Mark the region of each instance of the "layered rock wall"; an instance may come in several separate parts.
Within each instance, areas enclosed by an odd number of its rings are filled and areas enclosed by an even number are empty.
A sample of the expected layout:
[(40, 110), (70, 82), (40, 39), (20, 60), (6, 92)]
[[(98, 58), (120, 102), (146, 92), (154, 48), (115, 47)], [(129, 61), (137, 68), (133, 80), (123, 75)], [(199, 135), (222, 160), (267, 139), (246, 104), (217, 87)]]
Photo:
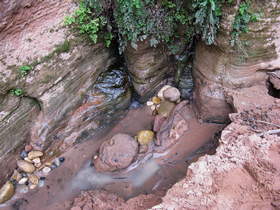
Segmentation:
[(273, 1), (254, 1), (252, 4), (252, 10), (257, 13), (261, 13), (261, 17), (257, 22), (249, 23), (249, 32), (241, 34), (238, 44), (234, 47), (230, 46), (231, 35), (232, 27), (238, 6), (241, 3), (238, 1), (235, 7), (224, 8), (224, 15), (222, 19), (221, 28), (214, 46), (208, 46), (201, 42), (197, 44), (194, 65), (195, 91), (195, 103), (201, 118), (205, 120), (216, 121), (226, 121), (228, 113), (232, 111), (231, 107), (226, 101), (224, 92), (224, 88), (227, 88), (236, 90), (261, 84), (265, 90), (269, 72), (280, 69), (280, 34), (279, 30), (280, 24), (280, 16), (279, 12), (280, 4), (278, 0)]
[[(48, 149), (47, 155), (54, 154), (74, 144), (90, 138), (101, 130), (113, 120), (121, 115), (122, 111), (129, 106), (131, 93), (129, 89), (128, 80), (124, 74), (118, 73), (109, 76), (113, 81), (107, 82), (107, 86), (102, 89), (102, 79), (98, 79), (100, 74), (108, 70), (110, 66), (114, 64), (116, 60), (113, 50), (107, 48), (101, 43), (93, 45), (86, 41), (81, 37), (76, 37), (63, 25), (64, 17), (71, 14), (76, 7), (74, 3), (60, 0), (42, 1), (24, 0), (20, 1), (1, 1), (0, 6), (1, 10), (0, 29), (0, 133), (0, 167), (7, 169), (0, 172), (0, 179), (10, 174), (9, 169), (13, 168), (18, 149), (23, 147), (26, 142), (31, 142), (36, 149)], [(19, 70), (21, 66), (31, 66), (32, 68), (25, 74)], [(21, 90), (22, 94), (15, 96), (10, 92), (16, 89)]]
[(128, 70), (132, 79), (133, 86), (135, 90), (143, 99), (147, 99), (150, 95), (151, 97), (159, 87), (161, 85), (165, 83), (168, 76), (172, 70), (172, 66), (170, 60), (170, 58), (166, 52), (166, 50), (161, 46), (156, 47), (151, 47), (148, 41), (138, 42), (138, 47), (139, 48), (135, 49), (130, 46), (128, 46), (125, 52), (126, 63), (128, 68)]

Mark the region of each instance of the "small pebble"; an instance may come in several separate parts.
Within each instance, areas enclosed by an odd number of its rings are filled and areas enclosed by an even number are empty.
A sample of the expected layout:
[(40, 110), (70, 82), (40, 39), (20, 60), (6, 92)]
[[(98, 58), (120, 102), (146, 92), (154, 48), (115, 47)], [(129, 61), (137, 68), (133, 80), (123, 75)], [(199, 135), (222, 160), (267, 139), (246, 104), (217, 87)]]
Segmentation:
[(39, 181), (39, 179), (36, 175), (32, 174), (30, 174), (29, 177), (29, 182), (34, 185), (38, 185)]
[(53, 165), (54, 164), (58, 167), (59, 167), (61, 162), (60, 162), (59, 158), (57, 158), (53, 161)]
[(30, 186), (29, 184), (29, 189), (32, 190), (36, 188), (37, 186), (38, 185), (31, 184)]
[(153, 104), (158, 105), (156, 104), (160, 104), (161, 100), (160, 98), (155, 96), (155, 97), (152, 98), (152, 100)]
[(41, 163), (41, 162), (40, 158), (36, 158), (31, 161), (36, 164), (37, 163)]
[(26, 183), (28, 180), (28, 178), (26, 177), (24, 177), (18, 181), (18, 184), (22, 185), (26, 184)]
[(36, 150), (30, 152), (28, 153), (28, 157), (31, 161), (32, 160), (39, 157), (43, 156), (43, 153), (40, 151), (34, 151)]
[(54, 163), (49, 167), (52, 169), (56, 169), (58, 166)]
[(23, 172), (22, 174), (21, 172), (22, 177), (27, 177), (27, 174)]
[(21, 152), (20, 155), (21, 158), (24, 159), (27, 157), (28, 154), (25, 150)]
[(26, 160), (18, 160), (17, 162), (17, 166), (20, 167), (18, 168), (27, 173), (32, 173), (36, 170), (35, 169), (34, 165), (30, 163), (25, 161)]
[(32, 145), (26, 145), (25, 147), (25, 151), (28, 152), (29, 152), (33, 149)]
[(31, 160), (27, 157), (25, 158), (24, 159), (24, 160), (30, 163), (33, 163), (32, 160)]
[(65, 158), (64, 157), (60, 157), (59, 160), (62, 164), (65, 160)]
[(11, 183), (13, 182), (7, 181), (2, 187), (1, 189), (0, 187), (0, 204), (5, 202), (12, 198), (12, 196), (13, 196), (15, 192), (15, 188), (13, 184)]
[(147, 101), (146, 105), (147, 103), (147, 106), (152, 106), (153, 104), (153, 102), (151, 101)]
[(146, 145), (153, 141), (154, 137), (154, 132), (150, 130), (141, 130), (143, 131), (139, 131), (137, 135), (137, 139), (140, 145)]
[(151, 108), (152, 111), (156, 110), (156, 106), (154, 105), (152, 105)]
[(40, 178), (38, 185), (38, 187), (43, 187), (45, 184), (45, 180), (41, 180)]
[(42, 171), (43, 171), (44, 174), (48, 174), (51, 170), (51, 168), (49, 167), (44, 167)]
[(49, 161), (44, 164), (47, 166), (51, 166), (52, 164), (53, 163)]
[(96, 154), (93, 159), (96, 160), (98, 157)]
[(18, 182), (22, 177), (22, 175), (16, 170), (14, 170), (13, 175), (12, 174), (11, 179), (17, 181)]
[(37, 168), (39, 168), (43, 165), (40, 163), (36, 163), (33, 165)]

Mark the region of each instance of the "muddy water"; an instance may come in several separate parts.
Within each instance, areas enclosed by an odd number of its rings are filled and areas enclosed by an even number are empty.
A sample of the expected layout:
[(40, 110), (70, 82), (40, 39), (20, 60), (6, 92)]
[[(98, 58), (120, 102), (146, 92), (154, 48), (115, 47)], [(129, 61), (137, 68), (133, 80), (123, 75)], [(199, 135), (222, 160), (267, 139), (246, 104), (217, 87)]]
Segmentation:
[(126, 170), (119, 173), (103, 174), (105, 173), (98, 173), (90, 165), (89, 161), (96, 153), (101, 143), (115, 134), (120, 132), (135, 135), (139, 130), (152, 128), (153, 117), (148, 107), (142, 107), (142, 108), (130, 110), (126, 117), (122, 120), (103, 138), (97, 138), (77, 145), (64, 154), (65, 160), (62, 166), (53, 171), (47, 176), (46, 183), (43, 187), (36, 189), (25, 194), (16, 194), (13, 199), (3, 206), (0, 209), (18, 209), (22, 210), (37, 209), (66, 209), (65, 205), (65, 201), (70, 200), (79, 194), (81, 190), (95, 189), (100, 188), (116, 193), (127, 199), (142, 193), (156, 193), (160, 194), (172, 186), (172, 185), (186, 174), (188, 164), (202, 153), (204, 153), (213, 149), (212, 140), (215, 133), (223, 127), (220, 125), (199, 123), (195, 118), (190, 106), (186, 113), (193, 117), (188, 119), (189, 129), (179, 140), (176, 144), (163, 153), (150, 153), (145, 156), (143, 160), (132, 165)]

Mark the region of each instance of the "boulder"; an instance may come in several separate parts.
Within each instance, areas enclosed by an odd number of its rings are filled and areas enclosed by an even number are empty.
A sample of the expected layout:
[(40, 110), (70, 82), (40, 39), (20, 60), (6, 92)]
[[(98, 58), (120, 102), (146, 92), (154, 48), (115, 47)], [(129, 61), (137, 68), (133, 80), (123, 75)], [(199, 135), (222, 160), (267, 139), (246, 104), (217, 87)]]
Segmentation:
[(126, 134), (117, 134), (114, 136), (109, 140), (104, 142), (101, 146), (99, 150), (99, 157), (93, 160), (94, 165), (97, 171), (103, 172), (106, 171), (113, 171), (123, 169), (128, 167), (132, 162), (135, 158), (138, 152), (138, 145), (136, 140), (130, 136)]
[(176, 101), (180, 100), (180, 92), (177, 88), (173, 87), (170, 87), (163, 91), (163, 97), (167, 100), (171, 102), (178, 102)]

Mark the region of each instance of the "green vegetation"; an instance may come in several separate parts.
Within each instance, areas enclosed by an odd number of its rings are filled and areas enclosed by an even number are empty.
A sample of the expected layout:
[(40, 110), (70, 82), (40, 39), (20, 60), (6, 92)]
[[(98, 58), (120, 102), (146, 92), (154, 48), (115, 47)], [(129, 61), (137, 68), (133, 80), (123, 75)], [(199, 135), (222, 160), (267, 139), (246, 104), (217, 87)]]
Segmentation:
[(28, 65), (24, 65), (19, 67), (19, 71), (22, 76), (26, 76), (32, 69), (32, 66)]
[[(193, 0), (189, 1), (179, 0), (163, 0), (159, 1), (155, 0), (81, 0), (78, 8), (72, 15), (65, 18), (65, 25), (77, 32), (81, 35), (85, 35), (92, 43), (103, 42), (108, 48), (111, 44), (113, 39), (118, 41), (120, 53), (122, 53), (129, 44), (136, 49), (139, 41), (149, 40), (150, 46), (154, 47), (161, 43), (165, 44), (169, 49), (171, 53), (175, 54), (179, 48), (176, 44), (176, 40), (183, 35), (185, 44), (189, 44), (193, 42), (194, 37), (198, 37), (209, 45), (213, 44), (218, 33), (222, 16), (222, 9), (225, 4), (233, 6), (236, 1), (232, 0)], [(237, 43), (240, 33), (248, 31), (248, 23), (258, 20), (258, 16), (250, 11), (250, 0), (243, 0), (240, 4), (232, 29), (232, 38), (231, 43), (233, 46)]]
[(20, 97), (23, 96), (24, 92), (23, 89), (19, 88), (13, 88), (15, 89), (11, 89), (10, 92), (12, 95)]
[(195, 30), (196, 34), (200, 35), (202, 40), (205, 41), (206, 44), (210, 45), (214, 43), (219, 27), (220, 22), (220, 18), (222, 14), (221, 7), (221, 1), (215, 0), (194, 0), (193, 5), (194, 10), (196, 11), (194, 17), (194, 22)]
[(155, 47), (160, 43), (165, 43), (170, 44), (176, 37), (176, 33), (179, 26), (187, 24), (187, 18), (185, 12), (183, 8), (183, 1), (177, 1), (176, 2), (166, 0), (162, 1), (162, 5), (160, 5), (154, 0), (147, 0), (143, 1), (139, 0), (117, 0), (117, 3), (114, 15), (118, 28), (120, 48), (122, 52), (129, 42), (132, 47), (136, 49), (138, 41), (142, 41), (148, 39), (151, 46)]
[(183, 0), (174, 2), (169, 0), (164, 0), (159, 3), (155, 0), (91, 0), (85, 0), (80, 3), (78, 8), (72, 15), (65, 18), (65, 24), (80, 34), (85, 35), (94, 43), (97, 43), (99, 40), (104, 42), (107, 47), (110, 46), (113, 39), (118, 39), (120, 51), (122, 53), (129, 42), (136, 50), (138, 41), (149, 40), (150, 46), (157, 46), (160, 42), (169, 43), (176, 37), (176, 31), (180, 25), (185, 25), (188, 21), (188, 20), (183, 8)]
[(209, 45), (214, 43), (219, 27), (220, 21), (222, 14), (222, 5), (225, 3), (231, 4), (234, 0), (194, 0), (187, 2), (180, 0), (163, 0), (161, 1), (151, 0), (81, 0), (77, 10), (72, 15), (65, 18), (65, 25), (82, 35), (86, 35), (94, 44), (102, 40), (108, 48), (114, 38), (118, 41), (121, 54), (129, 43), (133, 48), (137, 49), (137, 45), (138, 41), (148, 40), (151, 46), (155, 47), (160, 43), (166, 44), (172, 53), (176, 53), (178, 46), (176, 46), (175, 41), (179, 36), (179, 31), (185, 30), (185, 33), (180, 32), (181, 37), (183, 34), (185, 43), (190, 43), (195, 35), (199, 37)]
[(231, 46), (236, 46), (240, 45), (240, 40), (239, 38), (241, 33), (248, 33), (249, 31), (248, 24), (251, 22), (256, 22), (260, 18), (260, 14), (256, 13), (253, 13), (251, 10), (251, 2), (248, 0), (244, 0), (239, 6), (239, 8), (237, 14), (236, 14), (234, 22), (232, 26), (231, 39)]
[(248, 33), (249, 31), (249, 26), (248, 28), (249, 23), (258, 21), (260, 17), (260, 13), (254, 13), (251, 9), (251, 1), (249, 0), (244, 0), (244, 1), (240, 3), (238, 10), (236, 14), (232, 28), (231, 35), (230, 44), (240, 55), (239, 59), (241, 63), (243, 63), (245, 59), (249, 57), (246, 47), (250, 46), (248, 41), (241, 41), (240, 36), (244, 33)]
[(18, 68), (19, 72), (21, 76), (25, 76), (29, 74), (37, 65), (44, 63), (52, 59), (55, 55), (59, 55), (62, 53), (64, 53), (69, 52), (70, 48), (71, 48), (69, 40), (65, 40), (62, 44), (57, 45), (53, 51), (49, 54), (43, 57), (38, 60), (36, 60), (31, 63), (27, 65), (23, 65)]
[[(70, 26), (72, 27), (81, 34), (83, 35), (87, 35), (90, 40), (94, 43), (97, 43), (98, 39), (98, 32), (100, 32), (102, 28), (106, 26), (107, 21), (105, 17), (101, 16), (97, 17), (97, 15), (94, 15), (90, 7), (85, 2), (81, 2), (78, 9), (76, 10), (75, 10), (74, 14), (65, 18), (65, 24), (66, 26)], [(97, 2), (94, 2), (98, 4), (95, 5), (99, 5)]]

